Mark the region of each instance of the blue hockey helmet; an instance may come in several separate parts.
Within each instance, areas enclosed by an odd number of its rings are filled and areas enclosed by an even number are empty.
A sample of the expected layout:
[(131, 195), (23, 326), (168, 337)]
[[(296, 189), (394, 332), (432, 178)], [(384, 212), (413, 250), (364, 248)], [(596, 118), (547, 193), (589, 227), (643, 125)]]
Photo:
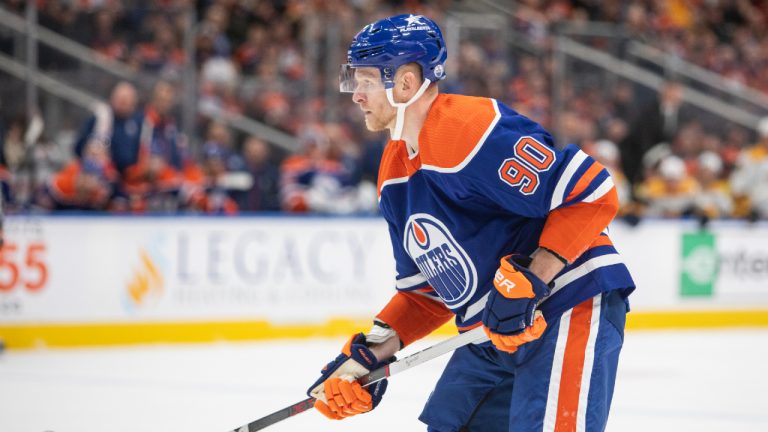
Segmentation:
[(393, 88), (395, 73), (400, 66), (414, 62), (421, 66), (423, 79), (435, 82), (445, 78), (445, 62), (447, 58), (447, 51), (441, 31), (435, 22), (421, 15), (404, 14), (383, 19), (367, 25), (354, 37), (347, 54), (347, 64), (342, 65), (340, 77), (340, 91), (346, 93), (369, 90), (364, 86), (359, 85), (355, 78), (355, 69), (363, 67), (375, 67), (379, 69), (381, 81), (385, 89)]

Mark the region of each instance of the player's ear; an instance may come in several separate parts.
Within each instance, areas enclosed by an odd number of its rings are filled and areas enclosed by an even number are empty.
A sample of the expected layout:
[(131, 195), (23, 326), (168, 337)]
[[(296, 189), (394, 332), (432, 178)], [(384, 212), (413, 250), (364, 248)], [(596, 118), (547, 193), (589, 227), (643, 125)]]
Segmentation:
[(406, 71), (402, 77), (401, 85), (401, 89), (405, 92), (415, 91), (419, 87), (417, 82), (415, 73), (411, 71)]

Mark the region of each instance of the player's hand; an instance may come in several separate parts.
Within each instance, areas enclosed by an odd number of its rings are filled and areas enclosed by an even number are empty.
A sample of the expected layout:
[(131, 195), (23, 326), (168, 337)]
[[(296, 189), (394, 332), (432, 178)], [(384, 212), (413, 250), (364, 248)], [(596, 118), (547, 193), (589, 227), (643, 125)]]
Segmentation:
[(530, 263), (530, 258), (519, 255), (514, 255), (501, 258), (501, 264), (494, 277), (495, 290), (491, 290), (482, 318), (485, 332), (497, 349), (510, 353), (514, 353), (520, 345), (538, 339), (544, 332), (546, 328), (546, 322), (540, 311), (535, 310), (538, 302), (550, 293), (550, 287), (526, 268)]
[(362, 332), (352, 336), (342, 349), (342, 353), (324, 367), (321, 371), (321, 377), (309, 388), (307, 395), (316, 398), (315, 408), (329, 419), (341, 419), (373, 410), (379, 403), (387, 387), (387, 380), (383, 380), (364, 388), (355, 380), (371, 371), (388, 364), (391, 360), (379, 362), (366, 344), (366, 337)]

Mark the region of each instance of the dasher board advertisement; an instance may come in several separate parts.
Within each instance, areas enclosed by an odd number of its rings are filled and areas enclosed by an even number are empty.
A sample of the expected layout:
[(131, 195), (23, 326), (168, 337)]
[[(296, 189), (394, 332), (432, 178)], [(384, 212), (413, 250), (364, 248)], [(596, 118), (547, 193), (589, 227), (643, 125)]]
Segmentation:
[(289, 218), (267, 217), (243, 218), (163, 217), (16, 217), (6, 223), (6, 242), (0, 262), (0, 322), (72, 322), (201, 319), (266, 319), (275, 323), (324, 320), (331, 316), (373, 316), (394, 292), (394, 266), (386, 223), (379, 218)]

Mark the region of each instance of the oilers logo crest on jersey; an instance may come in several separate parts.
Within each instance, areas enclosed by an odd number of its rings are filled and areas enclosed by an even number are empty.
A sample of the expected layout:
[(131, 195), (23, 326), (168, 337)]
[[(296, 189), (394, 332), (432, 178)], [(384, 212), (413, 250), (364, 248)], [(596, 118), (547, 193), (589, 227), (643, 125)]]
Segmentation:
[(410, 216), (406, 225), (404, 240), (405, 249), (436, 292), (449, 308), (456, 308), (465, 304), (474, 294), (477, 288), (478, 281), (476, 268), (466, 251), (459, 244), (444, 224), (439, 220), (431, 215), (424, 213), (419, 213)]

